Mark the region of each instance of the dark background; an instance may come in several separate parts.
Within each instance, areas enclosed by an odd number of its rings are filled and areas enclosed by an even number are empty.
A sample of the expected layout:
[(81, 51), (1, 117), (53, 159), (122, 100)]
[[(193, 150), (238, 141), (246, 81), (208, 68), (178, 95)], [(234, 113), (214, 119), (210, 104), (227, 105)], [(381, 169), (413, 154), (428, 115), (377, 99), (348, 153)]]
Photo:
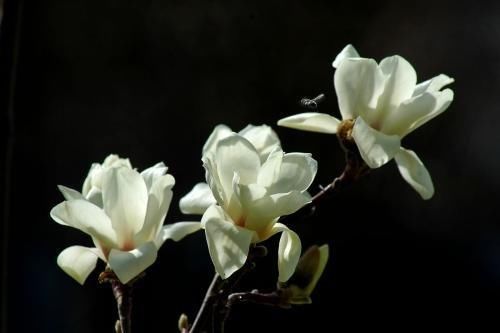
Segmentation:
[[(500, 5), (491, 2), (443, 1), (373, 1), (366, 4), (358, 1), (239, 1), (77, 0), (7, 1), (1, 36), (1, 106), (2, 166), (3, 217), (2, 242), (2, 326), (5, 332), (111, 332), (115, 317), (114, 302), (109, 287), (96, 285), (97, 269), (82, 288), (55, 265), (58, 253), (69, 245), (91, 245), (90, 239), (76, 230), (59, 226), (48, 217), (49, 210), (63, 199), (55, 187), (59, 183), (79, 190), (92, 162), (102, 161), (110, 152), (129, 158), (139, 170), (163, 160), (177, 180), (174, 198), (166, 223), (194, 219), (180, 214), (177, 200), (204, 176), (199, 157), (203, 143), (216, 124), (225, 123), (237, 131), (249, 123), (274, 125), (279, 118), (304, 111), (297, 103), (302, 97), (325, 93), (327, 98), (319, 110), (339, 115), (332, 80), (332, 60), (347, 43), (353, 43), (362, 56), (378, 59), (400, 53), (415, 66), (420, 82), (443, 72), (455, 78), (455, 99), (449, 110), (405, 139), (404, 146), (416, 151), (431, 173), (437, 192), (431, 201), (423, 201), (401, 178), (393, 161), (322, 204), (314, 217), (293, 224), (305, 246), (315, 243), (330, 243), (332, 257), (313, 297), (314, 304), (286, 311), (243, 305), (236, 308), (228, 324), (228, 332), (278, 332), (353, 331), (362, 328), (407, 331), (414, 327), (447, 329), (453, 326), (488, 323), (498, 324), (500, 290), (499, 159), (500, 85)], [(134, 315), (135, 332), (175, 332), (178, 315), (184, 311), (193, 319), (213, 271), (202, 232), (177, 243), (167, 242), (136, 292)], [(319, 162), (319, 173), (311, 191), (333, 179), (343, 169), (343, 156), (334, 136), (302, 132), (274, 126), (286, 151), (310, 151)], [(276, 239), (269, 243), (272, 254), (251, 277), (262, 286), (272, 287), (276, 277), (275, 259)]]

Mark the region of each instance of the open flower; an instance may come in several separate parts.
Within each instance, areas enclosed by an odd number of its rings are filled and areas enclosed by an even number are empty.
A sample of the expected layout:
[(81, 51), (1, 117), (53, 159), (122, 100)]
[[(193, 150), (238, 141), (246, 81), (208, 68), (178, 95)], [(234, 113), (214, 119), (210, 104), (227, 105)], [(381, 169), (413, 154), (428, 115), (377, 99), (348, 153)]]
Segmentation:
[[(257, 151), (261, 162), (265, 161), (269, 155), (276, 147), (280, 148), (280, 142), (278, 137), (274, 131), (269, 126), (265, 125), (256, 126), (249, 124), (237, 134), (250, 141)], [(202, 215), (210, 205), (216, 202), (208, 185), (204, 182), (200, 182), (193, 187), (193, 189), (180, 200), (179, 204), (181, 211), (185, 214), (197, 214)], [(225, 125), (216, 126), (206, 142), (202, 150), (202, 157), (209, 153), (213, 153), (218, 142), (223, 139), (235, 133), (230, 128)]]
[[(90, 235), (96, 247), (71, 246), (62, 251), (57, 260), (58, 265), (69, 275), (82, 284), (95, 267), (99, 257), (106, 262), (122, 283), (127, 283), (156, 261), (157, 252), (166, 239), (180, 240), (188, 234), (200, 229), (199, 222), (183, 222), (162, 226), (170, 204), (175, 180), (170, 174), (166, 174), (167, 168), (162, 162), (140, 173), (132, 169), (128, 160), (119, 159), (111, 154), (101, 166), (93, 165), (85, 182), (83, 193), (61, 186), (59, 187), (66, 200), (53, 208), (49, 214), (59, 224), (76, 228)], [(92, 203), (88, 198), (99, 199)], [(111, 164), (106, 162), (113, 160)]]
[(311, 201), (306, 191), (314, 179), (317, 169), (317, 163), (309, 154), (297, 153), (284, 154), (280, 148), (275, 148), (263, 163), (255, 146), (241, 135), (233, 134), (218, 141), (213, 152), (206, 154), (203, 158), (207, 182), (218, 204), (214, 204), (207, 209), (202, 218), (202, 226), (205, 230), (209, 251), (217, 273), (223, 278), (227, 278), (242, 266), (245, 262), (251, 245), (265, 240), (277, 233), (282, 233), (278, 252), (279, 281), (287, 281), (294, 271), (301, 252), (300, 240), (296, 233), (277, 221), (281, 216), (293, 213)]
[(348, 44), (332, 63), (337, 69), (334, 76), (334, 81), (342, 122), (328, 114), (312, 112), (295, 115), (280, 120), (277, 125), (309, 131), (334, 134), (342, 127), (348, 126), (348, 132), (356, 144), (362, 158), (370, 168), (378, 168), (394, 158), (402, 177), (425, 199), (431, 198), (434, 192), (432, 180), (426, 168), (415, 153), (402, 147), (401, 140), (410, 133), (433, 118), (445, 111), (453, 99), (453, 91), (449, 89), (440, 90), (455, 80), (443, 74), (418, 84), (415, 70), (405, 59), (397, 55), (385, 58), (378, 65), (373, 59), (361, 58), (352, 46)]

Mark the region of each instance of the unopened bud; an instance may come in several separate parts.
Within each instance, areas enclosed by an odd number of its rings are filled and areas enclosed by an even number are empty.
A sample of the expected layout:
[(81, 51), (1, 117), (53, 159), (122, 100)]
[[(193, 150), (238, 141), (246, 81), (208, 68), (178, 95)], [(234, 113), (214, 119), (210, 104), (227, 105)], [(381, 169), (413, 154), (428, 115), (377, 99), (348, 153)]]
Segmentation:
[(188, 331), (189, 327), (189, 323), (187, 315), (183, 313), (183, 314), (180, 315), (178, 322), (178, 328), (181, 333), (186, 332)]

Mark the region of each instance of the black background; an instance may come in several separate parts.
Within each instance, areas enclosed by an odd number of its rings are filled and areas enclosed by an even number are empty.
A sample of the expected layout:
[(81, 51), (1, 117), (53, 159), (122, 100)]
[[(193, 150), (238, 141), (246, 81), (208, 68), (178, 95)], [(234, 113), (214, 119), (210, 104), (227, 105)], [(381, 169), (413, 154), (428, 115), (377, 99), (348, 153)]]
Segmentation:
[[(43, 1), (7, 1), (1, 43), (1, 124), (2, 148), (13, 148), (11, 171), (2, 162), (4, 202), (3, 265), (3, 329), (9, 332), (111, 332), (115, 318), (114, 302), (109, 287), (96, 285), (97, 269), (81, 287), (58, 268), (55, 261), (59, 252), (69, 245), (91, 245), (90, 239), (78, 231), (58, 225), (49, 219), (49, 210), (63, 199), (55, 187), (59, 183), (79, 190), (90, 165), (113, 152), (129, 158), (139, 170), (164, 160), (176, 180), (174, 199), (166, 223), (197, 218), (182, 216), (176, 203), (203, 175), (200, 159), (202, 145), (216, 124), (223, 123), (238, 131), (249, 123), (273, 125), (286, 151), (310, 151), (319, 162), (319, 171), (311, 192), (331, 180), (343, 169), (343, 156), (334, 136), (302, 132), (274, 126), (279, 118), (304, 111), (297, 103), (302, 97), (325, 93), (327, 98), (319, 110), (338, 115), (331, 62), (346, 43), (353, 43), (362, 56), (379, 59), (400, 53), (415, 66), (420, 82), (443, 72), (455, 78), (455, 99), (449, 110), (405, 139), (404, 146), (416, 151), (432, 175), (437, 192), (431, 201), (424, 201), (402, 180), (393, 161), (319, 206), (316, 216), (293, 224), (305, 246), (315, 243), (329, 243), (333, 255), (313, 297), (314, 304), (287, 311), (243, 305), (236, 308), (227, 326), (228, 332), (279, 332), (352, 331), (362, 328), (407, 331), (415, 327), (447, 329), (451, 326), (491, 322), (497, 325), (500, 291), (499, 173), (500, 7), (495, 2), (425, 1), (410, 2), (396, 1), (262, 1), (50, 0)], [(178, 243), (165, 242), (156, 261), (136, 290), (134, 324), (135, 332), (175, 332), (178, 315), (185, 311), (192, 319), (213, 273), (202, 231)], [(242, 287), (253, 288), (252, 280), (271, 288), (276, 278), (275, 257), (276, 239), (268, 243), (272, 253)], [(14, 119), (14, 132), (8, 132), (9, 109)], [(18, 55), (13, 56), (17, 30), (19, 37)], [(9, 105), (9, 86), (15, 94)]]

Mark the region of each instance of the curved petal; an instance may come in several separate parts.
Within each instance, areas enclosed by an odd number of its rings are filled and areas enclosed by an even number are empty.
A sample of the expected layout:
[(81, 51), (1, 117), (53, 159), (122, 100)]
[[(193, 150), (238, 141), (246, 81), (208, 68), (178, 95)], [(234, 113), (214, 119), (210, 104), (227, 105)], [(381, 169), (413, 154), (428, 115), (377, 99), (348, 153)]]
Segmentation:
[(202, 225), (205, 229), (206, 237), (210, 255), (216, 271), (223, 279), (227, 278), (244, 265), (248, 255), (249, 248), (251, 244), (252, 240), (255, 236), (255, 232), (234, 225), (226, 216), (220, 207), (213, 205), (207, 209), (202, 219)]
[(348, 44), (336, 57), (332, 64), (333, 68), (338, 68), (341, 62), (349, 58), (358, 58), (360, 57), (356, 49), (350, 44)]
[(229, 198), (227, 198), (219, 177), (217, 166), (214, 160), (214, 154), (210, 154), (202, 158), (203, 164), (204, 169), (205, 167), (205, 178), (207, 183), (210, 188), (215, 199), (220, 205), (224, 205), (225, 202), (229, 201)]
[(166, 225), (162, 228), (156, 238), (155, 243), (158, 249), (162, 246), (162, 245), (167, 239), (171, 239), (177, 242), (184, 238), (184, 237), (201, 229), (201, 222), (178, 222), (177, 223)]
[(183, 214), (193, 214), (202, 215), (206, 210), (210, 206), (216, 202), (211, 189), (207, 183), (197, 183), (190, 192), (180, 199), (179, 204), (180, 209)]
[(157, 179), (151, 187), (148, 199), (147, 210), (142, 229), (134, 236), (134, 244), (141, 244), (145, 242), (154, 240), (158, 234), (168, 211), (173, 194), (172, 189), (175, 183), (174, 177), (169, 174), (166, 174)]
[(411, 97), (415, 87), (417, 79), (415, 70), (408, 61), (397, 55), (395, 55), (382, 60), (379, 66), (386, 79), (383, 93), (380, 97), (377, 105), (377, 109), (374, 115), (367, 121), (371, 124), (376, 123), (383, 124), (386, 118), (396, 111), (400, 103)]
[(384, 89), (385, 83), (385, 77), (375, 61), (373, 59), (357, 58), (349, 58), (342, 61), (335, 73), (334, 78), (334, 84), (338, 99), (339, 108), (343, 119), (353, 119), (359, 116), (368, 116), (376, 109), (378, 100)]
[(155, 165), (142, 171), (141, 174), (148, 190), (150, 190), (155, 181), (162, 176), (165, 175), (168, 170), (168, 169), (163, 162), (160, 162)]
[[(446, 89), (441, 92), (435, 93), (435, 102), (434, 106), (430, 109), (426, 110), (425, 114), (420, 113), (422, 116), (409, 126), (409, 127), (402, 135), (404, 136), (408, 134), (421, 126), (430, 120), (434, 118), (439, 115), (446, 110), (453, 100), (454, 96), (453, 90)], [(418, 108), (418, 106), (411, 106), (407, 105), (408, 108), (414, 108), (412, 107)]]
[(441, 92), (426, 92), (410, 99), (402, 103), (397, 111), (389, 117), (382, 127), (381, 131), (388, 134), (397, 134), (402, 138), (423, 124), (445, 111), (453, 99), (453, 93), (450, 89), (446, 89)]
[(105, 159), (102, 165), (98, 163), (93, 163), (85, 180), (83, 185), (82, 194), (87, 197), (90, 190), (94, 187), (97, 187), (100, 191), (102, 184), (102, 172), (110, 168), (121, 167), (132, 169), (132, 166), (128, 158), (121, 158), (115, 154), (109, 154)]
[(108, 248), (117, 246), (117, 238), (115, 230), (112, 227), (109, 217), (105, 214), (103, 210), (88, 201), (77, 199), (78, 200), (65, 201), (57, 205), (51, 210), (50, 215), (57, 223), (76, 228), (92, 236), (102, 245)]
[(62, 270), (82, 285), (90, 274), (96, 267), (97, 260), (100, 256), (99, 250), (96, 248), (89, 248), (81, 246), (71, 246), (62, 251), (57, 258), (57, 264)]
[(94, 185), (95, 182), (93, 178), (96, 173), (100, 171), (97, 170), (102, 168), (100, 164), (98, 163), (93, 163), (90, 168), (87, 176), (85, 180), (84, 181), (82, 188), (82, 195), (86, 197), (88, 193)]
[(202, 155), (206, 155), (208, 153), (214, 153), (215, 151), (216, 144), (221, 140), (233, 134), (234, 132), (227, 126), (222, 124), (218, 124), (214, 129), (207, 140), (202, 149)]
[(286, 282), (294, 273), (298, 263), (300, 257), (301, 251), (301, 243), (300, 239), (297, 234), (293, 231), (289, 229), (285, 225), (280, 223), (276, 223), (271, 230), (270, 235), (273, 235), (280, 232), (282, 233), (279, 244), (278, 255), (278, 260), (279, 282)]
[(280, 126), (302, 130), (322, 133), (333, 134), (337, 133), (337, 128), (340, 121), (336, 118), (328, 114), (323, 113), (311, 112), (303, 113), (287, 117), (280, 120), (276, 123)]
[(424, 200), (430, 199), (434, 193), (434, 188), (432, 180), (425, 166), (414, 152), (401, 147), (399, 153), (395, 156), (395, 160), (398, 166), (398, 168), (404, 180), (417, 191)]
[(147, 242), (141, 246), (128, 252), (112, 249), (109, 254), (108, 263), (112, 270), (123, 284), (127, 283), (135, 277), (137, 276), (154, 263), (157, 257), (157, 249), (154, 242)]
[(101, 189), (96, 187), (92, 187), (88, 192), (85, 197), (85, 199), (91, 202), (97, 206), (101, 208), (103, 208), (103, 204), (102, 193)]
[(258, 233), (259, 241), (263, 241), (270, 237), (269, 233), (269, 229), (279, 217), (294, 213), (311, 201), (311, 196), (306, 192), (293, 191), (286, 193), (281, 193), (265, 196), (261, 199), (253, 202), (251, 207), (247, 210), (245, 223), (245, 227), (249, 229), (254, 230)]
[(248, 198), (252, 193), (252, 186), (240, 186), (240, 199), (244, 208), (245, 214), (245, 221), (244, 226), (249, 229), (257, 232), (259, 237), (259, 241), (263, 241), (269, 237), (268, 233), (269, 229), (280, 216), (291, 214), (295, 212), (311, 201), (311, 197), (307, 192), (293, 191), (286, 193), (281, 193), (269, 195), (264, 195), (259, 199), (257, 194), (254, 198)]
[(102, 189), (104, 211), (111, 219), (112, 225), (115, 230), (121, 244), (129, 242), (135, 233), (142, 229), (148, 204), (148, 193), (145, 182), (141, 176), (137, 171), (122, 167), (120, 168), (112, 168), (104, 171)]
[(247, 184), (254, 183), (257, 178), (258, 171), (261, 165), (259, 155), (251, 143), (241, 136), (234, 134), (220, 141), (217, 145), (215, 155), (215, 161), (217, 168), (218, 176), (226, 198), (230, 198), (233, 190), (232, 185), (233, 177), (236, 172), (239, 176), (239, 182), (242, 184)]
[(270, 126), (264, 125), (256, 126), (249, 124), (243, 129), (238, 133), (245, 138), (254, 146), (258, 153), (262, 162), (266, 160), (268, 156), (276, 147), (280, 147), (280, 141), (277, 135)]
[(70, 201), (68, 200), (84, 199), (83, 195), (79, 192), (73, 189), (66, 187), (62, 185), (58, 185), (58, 188), (59, 190), (62, 194), (65, 199), (65, 200)]
[(372, 128), (360, 117), (358, 117), (355, 122), (352, 132), (352, 136), (355, 141), (362, 158), (370, 168), (377, 168), (383, 165), (393, 158), (398, 151), (400, 146), (400, 140), (398, 136), (394, 135), (390, 136), (382, 133)]
[[(272, 183), (266, 184), (269, 193), (284, 193), (292, 191), (305, 191), (310, 186), (314, 179), (317, 172), (318, 165), (316, 160), (311, 157), (311, 154), (303, 153), (289, 153), (284, 155), (280, 164), (278, 173)], [(258, 179), (258, 181), (262, 181), (263, 177), (260, 173), (266, 172), (270, 169), (265, 168), (261, 168)]]
[(421, 83), (416, 86), (412, 96), (417, 96), (426, 92), (435, 92), (440, 90), (445, 86), (454, 82), (454, 79), (444, 74), (441, 74), (431, 79)]

